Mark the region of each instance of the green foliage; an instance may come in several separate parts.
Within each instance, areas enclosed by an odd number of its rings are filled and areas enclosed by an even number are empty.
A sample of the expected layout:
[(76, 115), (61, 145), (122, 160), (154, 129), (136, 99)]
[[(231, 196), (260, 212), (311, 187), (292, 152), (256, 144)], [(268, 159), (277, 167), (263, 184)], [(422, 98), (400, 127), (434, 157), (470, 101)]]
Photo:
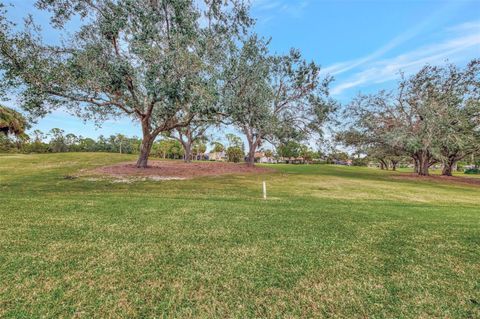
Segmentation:
[(244, 144), (241, 138), (235, 134), (229, 133), (225, 135), (228, 142), (228, 145), (232, 147), (237, 147), (242, 149), (244, 148)]
[(277, 152), (278, 156), (286, 158), (296, 158), (301, 157), (305, 161), (310, 162), (319, 155), (312, 150), (311, 150), (309, 146), (301, 144), (293, 140), (289, 141), (281, 144), (277, 147)]
[(293, 49), (286, 55), (279, 56), (269, 54), (268, 41), (253, 35), (244, 41), (241, 48), (234, 46), (231, 51), (231, 57), (225, 70), (225, 83), (222, 102), (225, 106), (225, 113), (229, 115), (234, 125), (245, 134), (248, 144), (249, 163), (253, 163), (253, 157), (256, 150), (265, 141), (280, 142), (292, 139), (301, 140), (314, 133), (320, 134), (322, 126), (335, 106), (334, 102), (329, 96), (328, 88), (331, 78), (321, 78), (319, 73), (320, 69), (315, 63), (307, 63), (298, 51)]
[(466, 174), (480, 174), (480, 169), (478, 168), (470, 168), (468, 169), (467, 169), (463, 172)]
[(69, 149), (64, 136), (63, 134), (65, 132), (62, 130), (57, 128), (53, 128), (50, 132), (51, 139), (49, 143), (49, 148), (50, 146), (51, 151), (56, 153), (59, 152), (65, 152)]
[(358, 157), (354, 157), (352, 160), (352, 165), (355, 166), (367, 166), (369, 162), (369, 158), (367, 157), (360, 158)]
[(226, 153), (228, 161), (231, 162), (237, 163), (243, 160), (244, 156), (244, 152), (243, 152), (242, 148), (241, 148), (237, 146), (231, 146), (227, 148)]
[(292, 140), (285, 143), (280, 144), (277, 148), (277, 154), (281, 157), (289, 158), (291, 157), (295, 157), (293, 158), (299, 157), (301, 145), (297, 142)]
[(274, 155), (272, 150), (268, 149), (264, 151), (265, 156), (268, 157), (273, 157), (273, 155)]
[[(349, 129), (341, 135), (340, 139), (347, 145), (356, 147), (371, 157), (377, 158), (381, 161), (390, 160), (400, 161), (403, 156), (409, 156), (415, 161), (418, 174), (427, 176), (429, 167), (435, 163), (440, 162), (446, 167), (451, 169), (457, 161), (480, 150), (480, 92), (479, 88), (480, 70), (480, 60), (473, 60), (462, 71), (453, 65), (439, 67), (427, 65), (414, 75), (408, 78), (402, 78), (396, 91), (389, 92), (383, 91), (370, 95), (360, 95), (352, 101), (345, 115), (351, 125)], [(448, 175), (449, 169), (443, 172)]]
[(183, 158), (184, 154), (184, 150), (181, 143), (178, 140), (165, 138), (158, 141), (153, 144), (153, 148), (152, 150), (154, 155), (161, 158), (179, 159)]
[(224, 151), (225, 149), (224, 145), (221, 143), (217, 141), (213, 141), (210, 145), (213, 147), (212, 150), (212, 152), (217, 152), (219, 153)]
[(337, 150), (338, 149), (334, 149), (330, 151), (326, 157), (327, 163), (334, 163), (338, 161), (345, 162), (350, 159), (350, 158), (349, 154), (343, 151)]
[[(217, 113), (220, 76), (227, 46), (239, 36), (252, 22), (248, 15), (247, 6), (241, 1), (206, 0), (200, 3), (189, 0), (124, 0), (120, 1), (102, 0), (89, 1), (67, 0), (37, 0), (37, 8), (52, 13), (51, 20), (62, 40), (44, 42), (43, 35), (35, 25), (32, 17), (27, 18), (23, 29), (7, 21), (4, 9), (0, 13), (0, 69), (3, 77), (2, 90), (19, 92), (22, 107), (35, 116), (42, 116), (60, 107), (67, 108), (85, 119), (95, 119), (100, 123), (109, 117), (121, 114), (132, 117), (142, 125), (143, 142), (138, 165), (145, 168), (153, 141), (160, 133), (187, 126), (199, 115)], [(76, 19), (83, 19), (78, 32), (68, 32), (69, 22)]]
[(10, 108), (5, 107), (0, 105), (0, 133), (6, 135), (10, 134), (14, 135), (18, 137), (25, 137), (25, 129), (27, 128), (28, 124), (25, 118), (18, 112)]
[(15, 143), (6, 135), (2, 134), (0, 134), (0, 152), (3, 153), (13, 152), (17, 150), (16, 147)]
[(107, 138), (102, 135), (96, 140), (75, 135), (70, 133), (65, 135), (64, 131), (58, 128), (53, 128), (47, 135), (37, 129), (33, 133), (33, 138), (25, 140), (20, 138), (13, 139), (4, 135), (0, 135), (0, 152), (40, 153), (75, 152), (106, 152), (119, 153), (138, 154), (141, 141), (138, 137), (129, 138), (121, 134), (113, 135)]
[(193, 147), (192, 151), (195, 156), (198, 156), (202, 154), (206, 153), (207, 149), (207, 145), (201, 140), (197, 140), (193, 145)]
[(309, 146), (305, 145), (301, 145), (299, 149), (299, 156), (303, 158), (304, 160), (305, 161), (310, 162), (316, 155), (315, 153)]

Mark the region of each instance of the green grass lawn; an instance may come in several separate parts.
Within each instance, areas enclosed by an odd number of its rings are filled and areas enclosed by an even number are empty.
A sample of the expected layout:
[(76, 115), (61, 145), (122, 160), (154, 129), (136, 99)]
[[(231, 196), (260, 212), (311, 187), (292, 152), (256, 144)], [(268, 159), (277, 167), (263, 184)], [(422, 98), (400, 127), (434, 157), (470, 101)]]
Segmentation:
[[(86, 178), (64, 179), (64, 175), (75, 174), (81, 169), (133, 159), (130, 155), (69, 153), (45, 155), (1, 155), (0, 161), (0, 318), (134, 317), (267, 318), (304, 317), (381, 318), (480, 318), (480, 187), (394, 179), (392, 173), (374, 169), (320, 165), (277, 165), (278, 172), (265, 175), (207, 177), (190, 180), (148, 181), (117, 183), (108, 180), (94, 181)], [(267, 180), (269, 200), (261, 200), (261, 180)]]
[[(453, 176), (459, 177), (476, 178), (480, 178), (480, 174), (466, 174), (462, 171), (453, 171)], [(432, 175), (441, 175), (442, 171), (443, 170), (437, 169), (430, 169), (429, 172)], [(411, 168), (399, 168), (398, 170), (399, 172), (412, 173), (413, 169)]]

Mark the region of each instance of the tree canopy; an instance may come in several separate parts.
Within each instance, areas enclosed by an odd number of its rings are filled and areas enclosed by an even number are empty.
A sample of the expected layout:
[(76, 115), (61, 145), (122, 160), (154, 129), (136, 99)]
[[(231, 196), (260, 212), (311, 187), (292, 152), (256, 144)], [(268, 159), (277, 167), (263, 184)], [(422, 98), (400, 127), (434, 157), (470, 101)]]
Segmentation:
[(320, 67), (313, 62), (307, 63), (302, 57), (298, 50), (292, 49), (287, 55), (273, 55), (269, 53), (268, 41), (253, 35), (246, 39), (241, 47), (235, 46), (231, 48), (231, 57), (228, 63), (229, 67), (225, 68), (224, 107), (232, 122), (238, 129), (244, 133), (248, 142), (248, 162), (253, 165), (255, 152), (264, 140), (274, 143), (294, 137), (306, 138), (312, 132), (320, 132), (322, 126), (328, 115), (335, 107), (335, 103), (329, 96), (328, 88), (331, 81), (330, 77), (320, 78)]
[(415, 163), (416, 172), (421, 175), (428, 175), (430, 165), (440, 162), (444, 165), (444, 175), (451, 175), (451, 170), (454, 164), (466, 156), (480, 151), (480, 60), (473, 60), (462, 70), (450, 64), (443, 67), (426, 65), (419, 72), (408, 78), (402, 77), (396, 91), (381, 91), (375, 94), (360, 95), (351, 102), (346, 114), (352, 121), (349, 129), (342, 133), (342, 139), (349, 145), (360, 147), (383, 157), (402, 156), (410, 156)]
[[(101, 121), (108, 117), (123, 114), (132, 117), (141, 123), (143, 137), (141, 154), (136, 166), (146, 167), (149, 154), (154, 140), (160, 133), (188, 125), (195, 114), (214, 112), (218, 69), (225, 46), (252, 22), (242, 1), (207, 0), (200, 5), (191, 0), (88, 0), (37, 0), (36, 7), (51, 13), (51, 23), (66, 40), (57, 45), (45, 43), (39, 28), (31, 18), (27, 18), (24, 29), (18, 32), (7, 19), (4, 10), (0, 16), (0, 67), (4, 72), (4, 86), (20, 90), (20, 100), (23, 108), (35, 115), (44, 115), (54, 109), (62, 107), (86, 119)], [(78, 16), (82, 22), (80, 29), (72, 33), (67, 32), (66, 23)]]
[(11, 134), (20, 137), (24, 136), (28, 124), (25, 118), (18, 112), (10, 108), (5, 107), (0, 105), (0, 132), (6, 135)]

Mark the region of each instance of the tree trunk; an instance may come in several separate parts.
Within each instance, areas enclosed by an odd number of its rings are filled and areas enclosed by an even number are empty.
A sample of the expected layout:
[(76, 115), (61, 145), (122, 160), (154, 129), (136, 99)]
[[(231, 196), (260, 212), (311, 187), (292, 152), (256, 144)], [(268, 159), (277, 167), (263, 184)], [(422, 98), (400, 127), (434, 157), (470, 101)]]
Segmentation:
[(144, 134), (140, 149), (140, 154), (136, 164), (137, 168), (147, 168), (148, 164), (148, 160), (155, 137), (151, 136), (150, 134), (146, 135)]
[(392, 171), (396, 171), (397, 166), (398, 162), (394, 160), (391, 160), (391, 163)]
[(254, 166), (255, 162), (255, 157), (254, 159), (256, 147), (255, 143), (251, 143), (249, 140), (249, 150), (248, 154), (247, 161), (248, 166)]
[(423, 151), (419, 154), (418, 159), (418, 175), (423, 176), (427, 176), (429, 175), (430, 159), (427, 153), (428, 152)]
[(442, 175), (445, 176), (452, 176), (452, 170), (453, 166), (447, 163), (444, 163), (442, 171)]
[(247, 137), (247, 139), (249, 147), (247, 159), (247, 165), (252, 167), (255, 163), (255, 155), (256, 149), (260, 144), (261, 140), (261, 136), (258, 132), (256, 135), (246, 129), (245, 128), (244, 132)]
[(429, 176), (429, 166), (428, 162), (424, 162), (419, 165), (419, 170), (418, 174), (422, 176)]
[(457, 158), (455, 157), (449, 157), (443, 164), (442, 175), (445, 176), (452, 176), (452, 173), (455, 166), (457, 162)]
[(383, 160), (379, 160), (380, 164), (380, 169), (382, 170), (386, 170), (384, 169), (388, 170), (388, 163)]
[(191, 148), (191, 144), (188, 142), (182, 144), (184, 149), (184, 162), (189, 163), (191, 162), (191, 155), (192, 153)]

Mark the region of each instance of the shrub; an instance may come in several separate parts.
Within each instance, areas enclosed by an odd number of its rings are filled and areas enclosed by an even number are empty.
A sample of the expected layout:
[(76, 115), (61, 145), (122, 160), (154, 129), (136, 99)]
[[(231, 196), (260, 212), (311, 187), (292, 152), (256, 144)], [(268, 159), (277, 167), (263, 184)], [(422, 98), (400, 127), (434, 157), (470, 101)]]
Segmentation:
[(466, 174), (480, 174), (480, 168), (469, 168), (471, 169), (467, 169), (463, 172)]
[(244, 156), (244, 154), (241, 148), (239, 147), (228, 147), (226, 153), (227, 157), (229, 162), (233, 162), (237, 163), (241, 161), (241, 160)]
[(352, 161), (352, 165), (355, 166), (368, 166), (369, 160), (369, 159), (365, 157), (363, 158), (354, 158)]

